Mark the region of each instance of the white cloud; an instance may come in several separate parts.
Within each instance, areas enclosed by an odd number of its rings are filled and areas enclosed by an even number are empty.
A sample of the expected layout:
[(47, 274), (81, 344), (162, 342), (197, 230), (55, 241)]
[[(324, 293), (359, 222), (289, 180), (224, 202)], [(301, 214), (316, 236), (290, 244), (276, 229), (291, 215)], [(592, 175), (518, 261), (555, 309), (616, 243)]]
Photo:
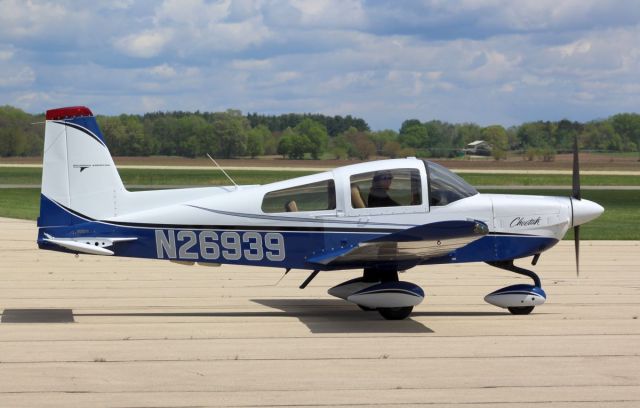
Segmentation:
[(14, 87), (27, 86), (35, 83), (36, 75), (34, 71), (31, 67), (25, 66), (20, 67), (16, 66), (10, 66), (2, 68), (2, 74), (0, 77), (0, 87)]
[(7, 61), (13, 58), (14, 54), (14, 51), (10, 49), (0, 49), (0, 61)]
[(606, 116), (608, 112), (637, 110), (640, 81), (640, 3), (566, 0), (514, 1), (509, 0), (396, 2), (267, 0), (219, 1), (191, 0), (94, 2), (0, 0), (0, 87), (0, 102), (42, 111), (51, 105), (89, 103), (100, 113), (142, 112), (146, 109), (223, 110), (230, 107), (267, 113), (316, 111), (363, 116), (374, 127), (397, 127), (407, 117), (488, 123), (552, 118), (573, 113), (580, 119)]
[(31, 110), (35, 108), (36, 111), (43, 111), (46, 109), (40, 109), (41, 104), (43, 103), (47, 104), (50, 108), (54, 106), (52, 105), (61, 106), (65, 103), (55, 103), (56, 98), (48, 93), (42, 92), (26, 92), (24, 93), (20, 93), (16, 95), (12, 95), (12, 104), (15, 104), (16, 106), (26, 110)]
[(308, 27), (317, 26), (334, 28), (339, 27), (352, 29), (361, 27), (366, 20), (366, 14), (361, 1), (355, 0), (316, 0), (312, 1), (300, 0), (289, 0), (290, 5), (299, 12), (299, 19), (288, 23)]
[(588, 53), (591, 49), (591, 43), (588, 41), (582, 39), (565, 45), (551, 48), (553, 49), (550, 50), (559, 52), (563, 57), (569, 57), (575, 55)]
[(224, 20), (229, 15), (230, 5), (230, 0), (207, 2), (200, 0), (165, 0), (157, 10), (154, 17), (156, 24), (171, 24), (178, 23), (182, 26), (203, 28), (212, 23)]
[(86, 28), (89, 21), (89, 12), (83, 8), (52, 1), (33, 1), (5, 0), (0, 2), (0, 38), (20, 40), (46, 38), (51, 40), (69, 37), (74, 41), (73, 33), (80, 29)]
[(167, 104), (165, 99), (161, 97), (149, 96), (143, 96), (141, 99), (141, 104), (143, 108), (146, 112), (150, 112), (159, 111), (167, 108)]
[(227, 51), (236, 52), (261, 43), (271, 35), (269, 28), (265, 25), (261, 14), (249, 15), (240, 20), (229, 20), (232, 3), (228, 0), (208, 3), (201, 0), (166, 0), (156, 11), (153, 18), (153, 24), (156, 30), (160, 30), (164, 27), (174, 27), (171, 43), (167, 47), (183, 58), (187, 58), (208, 53), (220, 51)]
[(171, 66), (165, 63), (160, 65), (155, 66), (150, 69), (150, 73), (159, 77), (166, 78), (170, 78), (176, 76), (176, 70)]
[(115, 40), (114, 45), (118, 50), (129, 56), (141, 58), (149, 58), (154, 57), (161, 53), (163, 49), (172, 36), (172, 30), (168, 29), (164, 29), (162, 30), (148, 30), (140, 33), (128, 35), (124, 37)]
[(501, 86), (499, 90), (502, 92), (506, 93), (510, 93), (514, 91), (515, 89), (515, 88), (514, 84), (510, 83), (509, 83)]
[(268, 69), (272, 67), (272, 61), (265, 59), (246, 59), (242, 60), (231, 60), (231, 67), (235, 69), (252, 71), (255, 70), (263, 70)]
[(522, 59), (517, 54), (507, 55), (498, 51), (489, 49), (477, 55), (483, 60), (481, 65), (466, 72), (462, 72), (462, 77), (470, 80), (476, 84), (482, 82), (494, 83), (503, 81), (508, 78), (518, 75), (518, 65)]

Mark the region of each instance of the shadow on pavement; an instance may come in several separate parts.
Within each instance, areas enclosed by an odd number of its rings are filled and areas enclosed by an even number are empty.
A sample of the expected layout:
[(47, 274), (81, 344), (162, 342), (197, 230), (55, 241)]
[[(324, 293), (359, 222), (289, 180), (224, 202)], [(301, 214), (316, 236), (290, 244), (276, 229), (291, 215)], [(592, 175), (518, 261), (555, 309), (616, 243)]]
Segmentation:
[(360, 310), (357, 306), (338, 299), (252, 299), (252, 301), (270, 308), (282, 310), (286, 316), (296, 317), (314, 333), (434, 333), (431, 329), (424, 325), (409, 318), (401, 321), (386, 321), (375, 311), (367, 312)]

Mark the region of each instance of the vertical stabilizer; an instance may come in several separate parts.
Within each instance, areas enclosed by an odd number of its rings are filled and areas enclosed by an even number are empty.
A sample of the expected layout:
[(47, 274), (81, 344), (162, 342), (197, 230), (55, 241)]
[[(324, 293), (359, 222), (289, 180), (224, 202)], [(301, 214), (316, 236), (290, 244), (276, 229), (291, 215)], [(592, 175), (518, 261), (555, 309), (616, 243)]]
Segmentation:
[(117, 215), (118, 197), (126, 192), (95, 118), (87, 107), (69, 107), (46, 111), (45, 140), (43, 164), (42, 193), (39, 226), (72, 225), (75, 218), (71, 214), (97, 219), (109, 217)]

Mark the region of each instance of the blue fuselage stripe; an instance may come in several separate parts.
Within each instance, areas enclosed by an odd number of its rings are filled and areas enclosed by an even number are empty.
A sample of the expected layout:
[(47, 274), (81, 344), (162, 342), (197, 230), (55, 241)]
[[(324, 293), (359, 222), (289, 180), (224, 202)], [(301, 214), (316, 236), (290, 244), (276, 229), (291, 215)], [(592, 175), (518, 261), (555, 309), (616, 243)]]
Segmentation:
[[(307, 259), (388, 235), (392, 231), (386, 230), (347, 228), (326, 228), (266, 227), (241, 226), (231, 227), (221, 226), (197, 228), (185, 226), (179, 228), (126, 226), (80, 218), (77, 214), (70, 213), (42, 195), (41, 206), (48, 216), (40, 220), (38, 242), (40, 248), (67, 252), (71, 252), (60, 246), (44, 241), (45, 233), (57, 238), (108, 237), (128, 238), (135, 237), (134, 241), (116, 243), (110, 248), (117, 256), (201, 262), (208, 262), (305, 269), (316, 269), (323, 266), (308, 263)], [(444, 256), (427, 260), (422, 264), (433, 264), (494, 261), (514, 259), (533, 255), (551, 247), (558, 241), (553, 238), (530, 236), (489, 234)], [(348, 267), (357, 268), (376, 265), (371, 263), (361, 262)], [(402, 264), (407, 268), (416, 264)], [(334, 269), (330, 265), (323, 269)], [(347, 269), (343, 264), (339, 269)]]

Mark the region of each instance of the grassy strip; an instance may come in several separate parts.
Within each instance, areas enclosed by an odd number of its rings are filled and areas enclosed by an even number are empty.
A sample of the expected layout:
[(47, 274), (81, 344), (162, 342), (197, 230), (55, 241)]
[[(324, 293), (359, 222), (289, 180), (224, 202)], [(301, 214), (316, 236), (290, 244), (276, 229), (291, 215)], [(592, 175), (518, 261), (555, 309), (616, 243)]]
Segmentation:
[[(559, 174), (544, 175), (534, 174), (484, 174), (470, 173), (468, 174), (460, 174), (470, 185), (479, 186), (487, 185), (496, 186), (569, 186), (572, 184), (572, 176)], [(633, 175), (581, 175), (581, 185), (586, 186), (640, 186), (640, 177)]]
[(4, 189), (0, 190), (0, 217), (5, 217), (32, 220), (36, 220), (39, 213), (40, 201), (40, 190), (31, 188), (27, 189)]
[[(220, 171), (214, 169), (208, 170), (191, 169), (187, 170), (175, 169), (134, 169), (126, 168), (119, 171), (125, 185), (198, 185), (202, 186), (213, 185), (229, 185), (229, 182)], [(571, 185), (571, 175), (487, 174), (469, 173), (460, 175), (472, 185), (479, 186), (487, 185), (496, 186), (534, 186), (557, 185)], [(311, 171), (255, 170), (231, 170), (227, 171), (238, 184), (264, 184), (272, 182), (315, 173)], [(39, 184), (41, 180), (41, 168), (1, 168), (0, 173), (0, 184)], [(584, 186), (619, 186), (623, 185), (640, 186), (640, 177), (633, 175), (583, 175), (580, 182)]]
[[(219, 171), (214, 169), (210, 170), (152, 169), (134, 169), (127, 168), (118, 170), (125, 185), (152, 185), (156, 186), (171, 185), (209, 186), (214, 185), (230, 185), (229, 180)], [(264, 184), (295, 177), (302, 176), (315, 173), (311, 171), (254, 170), (234, 170), (227, 171), (237, 184)], [(0, 184), (40, 184), (42, 176), (42, 168), (1, 168), (0, 173)]]
[[(605, 212), (601, 217), (581, 227), (581, 239), (590, 240), (596, 239), (601, 240), (640, 240), (640, 231), (637, 227), (640, 223), (640, 212), (637, 208), (640, 201), (640, 191), (628, 191), (603, 190), (599, 191), (583, 191), (584, 198), (595, 201), (605, 207)], [(35, 220), (39, 211), (39, 200), (40, 192), (36, 189), (5, 189), (0, 191), (0, 216), (7, 217)], [(568, 196), (570, 192), (563, 192), (539, 190), (526, 190), (517, 192), (521, 194), (552, 195), (561, 195)], [(502, 190), (481, 190), (486, 192), (512, 194), (512, 191)], [(564, 239), (573, 239), (571, 231)]]

